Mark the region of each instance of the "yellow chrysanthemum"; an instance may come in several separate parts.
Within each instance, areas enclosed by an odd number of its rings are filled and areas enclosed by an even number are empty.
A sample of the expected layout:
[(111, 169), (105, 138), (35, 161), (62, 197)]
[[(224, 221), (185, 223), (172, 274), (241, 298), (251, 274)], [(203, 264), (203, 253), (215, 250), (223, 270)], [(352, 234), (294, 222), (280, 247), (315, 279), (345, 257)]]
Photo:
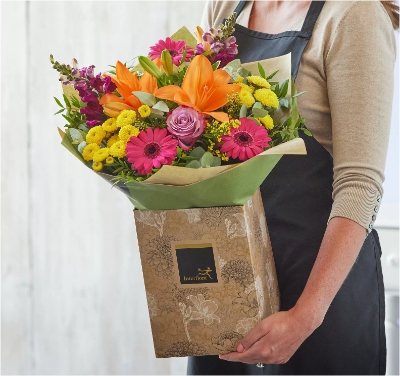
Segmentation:
[(239, 94), (240, 99), (243, 105), (244, 103), (248, 109), (249, 108), (255, 103), (255, 100), (251, 92), (250, 92), (246, 90), (241, 90)]
[(114, 157), (119, 158), (123, 158), (126, 154), (126, 142), (119, 140), (112, 145), (110, 149), (110, 154)]
[(113, 164), (115, 161), (113, 157), (110, 156), (106, 158), (105, 163), (109, 165), (109, 164)]
[(261, 118), (258, 118), (258, 119), (265, 127), (265, 128), (269, 129), (273, 129), (274, 125), (272, 117), (268, 114), (267, 115)]
[(96, 126), (92, 128), (91, 128), (87, 134), (86, 136), (86, 140), (87, 144), (95, 143), (99, 145), (100, 145), (102, 141), (105, 137), (106, 135), (106, 131), (101, 127), (103, 126)]
[(101, 149), (95, 152), (93, 156), (93, 161), (96, 162), (101, 162), (105, 160), (109, 155), (110, 154), (109, 149), (110, 148), (101, 148)]
[(118, 116), (116, 120), (116, 123), (118, 127), (122, 127), (124, 126), (133, 124), (133, 123), (136, 119), (136, 112), (132, 110), (123, 110)]
[(97, 171), (101, 171), (103, 169), (103, 165), (102, 162), (94, 162), (92, 166), (93, 170)]
[(254, 91), (254, 87), (253, 87), (246, 84), (240, 83), (238, 85), (243, 88), (242, 89), (241, 91), (249, 91), (247, 92), (253, 93)]
[(118, 134), (121, 141), (128, 142), (129, 140), (132, 136), (137, 137), (140, 132), (140, 130), (136, 127), (132, 125), (126, 125), (120, 129), (119, 134)]
[(242, 83), (244, 79), (243, 77), (239, 75), (236, 79), (235, 81), (234, 79), (234, 83), (238, 84)]
[(107, 132), (115, 132), (118, 128), (117, 124), (116, 123), (116, 119), (114, 118), (109, 118), (102, 124), (102, 128)]
[(278, 98), (275, 93), (271, 90), (269, 89), (263, 88), (255, 91), (254, 96), (257, 100), (258, 101), (262, 103), (263, 105), (268, 106), (275, 108), (279, 107), (279, 102)]
[(139, 113), (142, 118), (146, 118), (151, 114), (151, 110), (149, 106), (147, 105), (143, 105), (139, 107), (138, 110)]
[(93, 160), (94, 153), (100, 149), (99, 145), (96, 143), (92, 143), (90, 144), (89, 144), (83, 149), (82, 154), (84, 160), (89, 161)]
[(119, 137), (118, 134), (114, 134), (114, 135), (110, 137), (107, 141), (107, 147), (110, 148), (115, 142), (119, 141)]
[(259, 76), (248, 76), (247, 79), (248, 83), (249, 81), (250, 83), (260, 87), (269, 89), (270, 87), (270, 86), (269, 82), (265, 79)]

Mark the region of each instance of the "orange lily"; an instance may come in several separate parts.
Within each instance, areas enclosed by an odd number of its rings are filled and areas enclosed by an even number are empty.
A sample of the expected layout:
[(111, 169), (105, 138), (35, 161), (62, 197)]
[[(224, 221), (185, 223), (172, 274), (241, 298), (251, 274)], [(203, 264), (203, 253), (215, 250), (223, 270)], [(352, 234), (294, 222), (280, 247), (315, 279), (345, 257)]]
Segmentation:
[[(124, 109), (136, 110), (143, 104), (136, 96), (132, 94), (132, 91), (141, 91), (153, 94), (157, 88), (157, 81), (153, 76), (146, 72), (143, 75), (139, 81), (137, 72), (133, 73), (124, 65), (119, 60), (116, 65), (116, 76), (112, 77), (113, 83), (117, 86), (117, 90), (122, 97), (122, 98), (110, 93), (106, 94), (101, 98), (99, 103), (103, 105), (104, 111), (108, 116), (116, 117)], [(162, 63), (159, 60), (154, 62), (158, 65)]]
[(157, 89), (154, 94), (157, 98), (169, 100), (184, 106), (190, 107), (201, 113), (209, 115), (222, 122), (228, 121), (229, 119), (227, 114), (223, 112), (212, 112), (225, 105), (228, 100), (226, 95), (241, 91), (241, 86), (234, 84), (228, 84), (230, 77), (228, 73), (221, 69), (213, 70), (211, 64), (207, 58), (202, 55), (198, 55), (192, 60), (186, 73), (181, 87), (170, 85)]

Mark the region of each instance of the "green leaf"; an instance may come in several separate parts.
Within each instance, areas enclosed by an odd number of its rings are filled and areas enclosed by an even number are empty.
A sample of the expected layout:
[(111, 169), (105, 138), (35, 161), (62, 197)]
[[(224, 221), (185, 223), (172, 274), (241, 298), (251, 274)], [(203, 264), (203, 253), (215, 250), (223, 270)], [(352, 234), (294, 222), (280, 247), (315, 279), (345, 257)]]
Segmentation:
[(89, 128), (85, 125), (87, 124), (80, 124), (78, 127), (78, 129), (83, 130), (81, 131), (88, 132), (89, 130)]
[(252, 108), (253, 110), (256, 109), (262, 109), (262, 104), (259, 102), (255, 102)]
[(298, 107), (297, 103), (297, 99), (295, 96), (297, 93), (296, 87), (293, 78), (291, 80), (291, 85), (292, 101), (291, 112), (291, 116), (293, 119), (294, 124), (296, 124), (299, 118)]
[(296, 93), (296, 94), (291, 97), (294, 98), (295, 98), (301, 95), (306, 93), (308, 91), (301, 91), (303, 92)]
[(191, 168), (201, 168), (201, 165), (199, 161), (195, 160), (192, 161), (190, 161), (187, 165), (186, 163), (186, 167)]
[(64, 109), (64, 107), (59, 100), (55, 97), (53, 97), (56, 102), (60, 107)]
[(253, 107), (253, 111), (252, 112), (255, 117), (257, 117), (261, 118), (267, 115), (268, 113), (269, 112), (264, 109), (254, 108)]
[(177, 158), (180, 159), (181, 159), (182, 155), (182, 150), (179, 146), (177, 149)]
[(193, 156), (187, 155), (189, 156), (181, 156), (180, 158), (187, 161), (197, 160), (197, 158)]
[(205, 153), (205, 150), (201, 147), (199, 146), (195, 148), (189, 153), (189, 156), (193, 156), (194, 157), (198, 160), (200, 160)]
[(265, 71), (261, 64), (259, 62), (258, 64), (258, 69), (261, 77), (265, 79), (266, 78)]
[(155, 107), (151, 108), (151, 113), (154, 114), (161, 116), (163, 119), (164, 115), (164, 112), (154, 108)]
[(220, 61), (215, 62), (213, 65), (212, 63), (212, 67), (214, 71), (219, 67), (220, 63)]
[(61, 109), (55, 113), (53, 114), (55, 115), (60, 113), (66, 110), (63, 108)]
[(304, 128), (302, 129), (305, 134), (309, 136), (312, 136), (311, 132), (306, 128)]
[(80, 131), (76, 129), (72, 128), (68, 130), (68, 132), (73, 142), (74, 143), (78, 144), (85, 140), (84, 139), (84, 138)]
[(70, 102), (66, 95), (64, 93), (63, 96), (65, 102), (68, 108), (69, 107), (70, 109), (71, 105)]
[[(162, 112), (162, 115), (158, 113), (152, 112), (149, 117), (149, 119), (153, 120), (156, 119), (164, 119), (164, 116)], [(154, 110), (157, 111), (159, 110)]]
[(272, 79), (279, 71), (280, 70), (278, 70), (274, 72), (265, 79), (269, 80)]
[(204, 167), (210, 167), (213, 165), (214, 161), (214, 156), (208, 151), (204, 153), (200, 160), (201, 166)]
[(156, 99), (154, 95), (145, 92), (137, 91), (133, 91), (132, 94), (136, 96), (140, 101), (149, 106), (154, 106), (156, 103)]
[(280, 97), (285, 97), (287, 94), (288, 90), (289, 80), (287, 80), (289, 79), (285, 80), (281, 87), (280, 92), (279, 98)]
[(212, 166), (213, 167), (221, 166), (221, 159), (218, 157), (214, 156), (214, 162)]
[(158, 102), (151, 108), (162, 111), (163, 112), (169, 112), (169, 108), (165, 102), (164, 101), (160, 101)]
[(280, 98), (279, 101), (280, 105), (283, 107), (289, 108), (289, 102), (287, 98)]
[(184, 47), (184, 51), (182, 57), (182, 58), (179, 65), (181, 65), (185, 62), (187, 51), (186, 47), (185, 49)]
[(247, 108), (245, 104), (243, 104), (240, 110), (239, 118), (246, 117), (247, 112)]

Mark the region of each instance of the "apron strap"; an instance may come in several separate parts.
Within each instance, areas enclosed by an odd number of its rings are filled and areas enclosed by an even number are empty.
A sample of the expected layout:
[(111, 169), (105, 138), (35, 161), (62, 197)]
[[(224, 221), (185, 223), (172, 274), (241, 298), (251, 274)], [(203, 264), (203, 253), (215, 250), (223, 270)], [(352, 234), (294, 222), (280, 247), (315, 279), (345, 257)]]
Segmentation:
[(316, 22), (324, 5), (325, 1), (319, 1), (313, 0), (310, 6), (303, 24), (301, 31), (307, 32), (311, 34), (314, 28)]
[(237, 15), (238, 18), (239, 16), (247, 2), (248, 1), (240, 1), (234, 11)]

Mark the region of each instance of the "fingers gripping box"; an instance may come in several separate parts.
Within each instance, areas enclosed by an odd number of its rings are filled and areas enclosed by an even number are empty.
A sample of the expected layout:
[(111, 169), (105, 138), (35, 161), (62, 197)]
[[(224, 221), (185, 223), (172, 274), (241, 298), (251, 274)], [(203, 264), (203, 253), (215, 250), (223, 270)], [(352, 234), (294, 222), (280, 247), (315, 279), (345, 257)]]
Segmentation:
[(262, 319), (279, 310), (279, 295), (272, 251), (260, 193), (258, 190), (251, 199), (243, 206), (200, 208), (191, 209), (134, 211), (141, 260), (156, 357), (160, 358), (222, 354), (233, 351), (242, 337)]

